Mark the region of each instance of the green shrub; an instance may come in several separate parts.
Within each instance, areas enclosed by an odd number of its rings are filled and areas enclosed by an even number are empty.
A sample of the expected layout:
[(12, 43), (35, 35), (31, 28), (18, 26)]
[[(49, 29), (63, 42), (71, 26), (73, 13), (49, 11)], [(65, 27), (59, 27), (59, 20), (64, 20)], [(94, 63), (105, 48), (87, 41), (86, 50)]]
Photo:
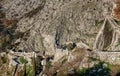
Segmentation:
[(5, 47), (9, 44), (8, 43), (4, 41), (3, 43), (2, 41), (2, 47), (6, 48)]
[(98, 26), (98, 25), (103, 23), (104, 21), (105, 20), (98, 21), (100, 20), (95, 20), (96, 26)]
[(113, 20), (119, 25), (120, 25), (120, 21), (119, 21), (115, 19)]
[(48, 61), (46, 63), (46, 68), (50, 68), (51, 67), (51, 63), (52, 62)]
[(29, 62), (25, 59), (24, 58), (24, 57), (20, 57), (20, 62), (23, 64)]
[(116, 47), (118, 47), (120, 45), (120, 41), (118, 41), (115, 46)]
[(69, 51), (73, 49), (74, 48), (72, 43), (68, 43), (70, 44), (67, 44), (67, 48)]
[(93, 67), (89, 68), (84, 68), (77, 71), (76, 72), (77, 75), (80, 76), (110, 76), (110, 67), (109, 69), (107, 64), (107, 66), (102, 66), (107, 63), (103, 62), (99, 62), (99, 63), (94, 65)]
[(9, 52), (8, 50), (5, 51), (7, 55)]
[(5, 56), (1, 58), (3, 63), (6, 63), (7, 61), (7, 56), (6, 58)]
[(33, 67), (31, 66), (26, 66), (26, 76), (33, 76), (34, 72), (33, 71)]
[(84, 68), (84, 67), (81, 69), (76, 71), (77, 74), (81, 75), (85, 74), (88, 69), (89, 68)]

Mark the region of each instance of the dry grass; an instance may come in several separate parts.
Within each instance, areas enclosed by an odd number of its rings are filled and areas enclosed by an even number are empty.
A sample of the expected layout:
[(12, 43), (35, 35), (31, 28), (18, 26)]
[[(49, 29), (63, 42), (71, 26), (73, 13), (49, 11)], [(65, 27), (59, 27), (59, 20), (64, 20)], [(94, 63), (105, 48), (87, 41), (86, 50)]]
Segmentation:
[(116, 7), (113, 9), (114, 13), (114, 17), (120, 20), (120, 0), (116, 0)]
[(17, 72), (16, 75), (17, 76), (22, 76), (23, 72), (22, 70), (21, 70)]
[(17, 22), (17, 20), (9, 20), (5, 18), (3, 18), (2, 21), (4, 26), (6, 27), (11, 25), (12, 26), (16, 26)]
[[(117, 76), (117, 74), (120, 73), (120, 65), (113, 65), (111, 69), (110, 68), (111, 72), (110, 70), (111, 76)], [(119, 74), (119, 75), (120, 75), (120, 74)]]

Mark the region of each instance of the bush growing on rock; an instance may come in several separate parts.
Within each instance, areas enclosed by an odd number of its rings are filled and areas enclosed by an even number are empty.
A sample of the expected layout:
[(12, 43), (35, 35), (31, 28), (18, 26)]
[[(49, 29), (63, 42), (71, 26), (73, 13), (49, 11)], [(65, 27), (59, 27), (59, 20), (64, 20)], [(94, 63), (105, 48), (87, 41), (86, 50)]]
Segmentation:
[(26, 66), (26, 76), (33, 76), (34, 71), (33, 73), (33, 67), (31, 66)]
[(75, 43), (70, 43), (66, 45), (68, 50), (69, 50), (69, 51), (74, 49), (76, 47)]
[(24, 57), (20, 57), (20, 61), (23, 65), (24, 64), (28, 62)]
[(7, 61), (7, 57), (4, 56), (1, 58), (3, 63), (6, 63)]
[(46, 68), (50, 68), (51, 67), (51, 63), (52, 62), (48, 61), (46, 63)]
[(75, 73), (77, 73), (77, 76), (110, 76), (110, 68), (103, 66), (105, 63), (103, 62), (101, 62), (97, 64), (90, 68), (84, 68), (80, 70), (79, 70)]

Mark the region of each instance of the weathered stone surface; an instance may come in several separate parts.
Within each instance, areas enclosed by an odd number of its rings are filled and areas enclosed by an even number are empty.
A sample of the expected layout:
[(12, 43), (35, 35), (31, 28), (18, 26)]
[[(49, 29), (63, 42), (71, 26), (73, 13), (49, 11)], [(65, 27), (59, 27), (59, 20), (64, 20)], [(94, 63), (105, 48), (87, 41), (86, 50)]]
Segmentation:
[(96, 38), (96, 40), (94, 45), (94, 49), (103, 50), (109, 50), (118, 51), (119, 49), (118, 50), (119, 46), (115, 46), (119, 44), (120, 31), (120, 27), (119, 26), (114, 20), (112, 17), (107, 17), (102, 25), (102, 26)]
[(120, 62), (120, 52), (95, 52), (96, 57), (95, 55), (95, 57), (93, 56), (95, 58), (99, 59), (103, 61), (108, 62), (115, 65), (117, 64), (118, 66), (120, 64), (119, 60)]
[[(3, 7), (5, 8), (6, 13), (6, 17), (10, 19), (12, 18), (16, 18), (19, 19), (17, 31), (20, 31), (24, 32), (29, 30), (30, 34), (30, 35), (27, 41), (21, 41), (21, 43), (19, 46), (20, 49), (32, 50), (27, 48), (29, 48), (30, 45), (34, 50), (40, 51), (42, 50), (55, 51), (55, 46), (58, 45), (62, 45), (65, 43), (70, 41), (75, 42), (81, 42), (87, 45), (91, 48), (93, 48), (96, 37), (99, 31), (100, 30), (105, 19), (107, 17), (112, 15), (113, 6), (115, 1), (113, 0), (84, 0), (46, 0), (21, 0), (11, 0), (10, 2), (7, 0), (2, 2), (4, 3)], [(108, 35), (113, 35), (112, 37), (105, 34), (103, 35), (105, 36), (102, 41), (104, 42), (104, 45), (101, 45), (104, 47), (96, 47), (96, 49), (97, 49), (101, 48), (102, 50), (107, 47), (108, 47), (112, 40), (114, 36), (113, 31), (109, 32), (109, 28), (108, 30), (105, 29), (103, 33), (108, 33), (110, 34)], [(102, 42), (99, 39), (96, 45), (100, 45), (98, 44)], [(110, 25), (104, 27), (109, 27), (112, 29)], [(116, 50), (114, 47), (113, 50)], [(111, 42), (115, 42), (114, 40)], [(111, 38), (108, 40), (106, 39)]]
[[(119, 61), (119, 56), (120, 56), (119, 52), (99, 52), (102, 51), (106, 51), (110, 50), (115, 51), (119, 51), (120, 49), (120, 29), (119, 24), (120, 26), (119, 19), (119, 0), (0, 0), (0, 5), (4, 11), (6, 15), (6, 19), (14, 19), (18, 20), (16, 32), (25, 32), (27, 36), (26, 39), (22, 39), (22, 38), (15, 41), (21, 42), (20, 43), (17, 48), (26, 51), (34, 51), (36, 52), (41, 51), (45, 52), (45, 55), (52, 55), (54, 56), (54, 60), (52, 61), (53, 67), (50, 68), (50, 73), (53, 69), (54, 72), (51, 73), (53, 73), (58, 70), (65, 70), (65, 73), (66, 72), (74, 67), (75, 68), (79, 66), (85, 66), (89, 67), (90, 66), (92, 67), (95, 63), (93, 62), (89, 63), (89, 59), (88, 58), (89, 56), (94, 57), (103, 61), (106, 61), (111, 63), (112, 64), (120, 64)], [(81, 48), (76, 51), (72, 50), (67, 51), (69, 50), (67, 48), (63, 49), (62, 46), (66, 47), (66, 44), (71, 42), (72, 43), (76, 43), (77, 47)], [(20, 53), (19, 55), (25, 56), (25, 57), (28, 61), (30, 65), (31, 59), (29, 58), (35, 54), (33, 54), (26, 53), (27, 55)], [(12, 63), (14, 63), (14, 67), (16, 63), (11, 60), (10, 59), (10, 63), (9, 67)], [(18, 72), (21, 71), (20, 66), (18, 68)], [(96, 52), (91, 53), (91, 49)], [(67, 70), (66, 66), (68, 66)], [(37, 53), (41, 53), (42, 55), (42, 52)], [(8, 57), (12, 58), (11, 56)], [(72, 64), (73, 66), (69, 65)], [(85, 50), (88, 49), (90, 50)]]

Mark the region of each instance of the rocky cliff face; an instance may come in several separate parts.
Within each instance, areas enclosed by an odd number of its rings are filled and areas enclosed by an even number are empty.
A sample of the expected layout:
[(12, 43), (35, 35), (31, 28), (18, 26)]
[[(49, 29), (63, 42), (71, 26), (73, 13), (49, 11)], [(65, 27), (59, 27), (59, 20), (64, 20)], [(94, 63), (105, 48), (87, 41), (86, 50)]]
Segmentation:
[(61, 46), (65, 44), (66, 42), (70, 42), (70, 41), (78, 43), (81, 42), (87, 45), (92, 49), (107, 50), (117, 50), (119, 49), (119, 45), (118, 47), (115, 47), (119, 41), (119, 35), (117, 34), (116, 33), (114, 28), (117, 28), (117, 31), (119, 28), (118, 23), (114, 20), (113, 13), (112, 14), (113, 8), (114, 4), (115, 6), (115, 1), (113, 0), (84, 0), (46, 0), (16, 0), (6, 0), (4, 1), (0, 1), (2, 2), (1, 4), (6, 14), (6, 18), (9, 19), (16, 19), (18, 20), (17, 27), (16, 31), (25, 32), (29, 33), (29, 37), (28, 35), (27, 40), (20, 40), (20, 42), (19, 49), (28, 50), (33, 50), (40, 51), (45, 50), (53, 52), (55, 51), (55, 47)]
[[(1, 66), (2, 66), (1, 71), (4, 67), (3, 63), (6, 62), (4, 66), (9, 65), (9, 69), (7, 70), (11, 69), (8, 73), (4, 72), (5, 74), (6, 75), (0, 74), (4, 76), (9, 74), (14, 75), (20, 76), (20, 74), (28, 72), (31, 70), (30, 75), (32, 75), (36, 73), (39, 74), (47, 74), (51, 76), (55, 74), (54, 73), (58, 72), (58, 76), (64, 76), (60, 74), (63, 73), (67, 74), (69, 70), (76, 70), (82, 67), (89, 67), (89, 63), (91, 67), (99, 61), (103, 61), (102, 62), (106, 61), (111, 63), (112, 64), (118, 64), (119, 66), (119, 58), (120, 54), (117, 52), (102, 52), (105, 51), (119, 51), (120, 47), (120, 19), (119, 10), (120, 0), (0, 0), (0, 52), (2, 51), (6, 51), (6, 53), (0, 53), (0, 58)], [(36, 51), (34, 52), (22, 52), (24, 51)], [(89, 61), (89, 57), (94, 60), (92, 61)], [(5, 59), (3, 54), (7, 55)], [(95, 60), (97, 60), (96, 62), (92, 62)], [(15, 51), (20, 51), (18, 52), (13, 52)], [(7, 50), (10, 49), (9, 51)]]

